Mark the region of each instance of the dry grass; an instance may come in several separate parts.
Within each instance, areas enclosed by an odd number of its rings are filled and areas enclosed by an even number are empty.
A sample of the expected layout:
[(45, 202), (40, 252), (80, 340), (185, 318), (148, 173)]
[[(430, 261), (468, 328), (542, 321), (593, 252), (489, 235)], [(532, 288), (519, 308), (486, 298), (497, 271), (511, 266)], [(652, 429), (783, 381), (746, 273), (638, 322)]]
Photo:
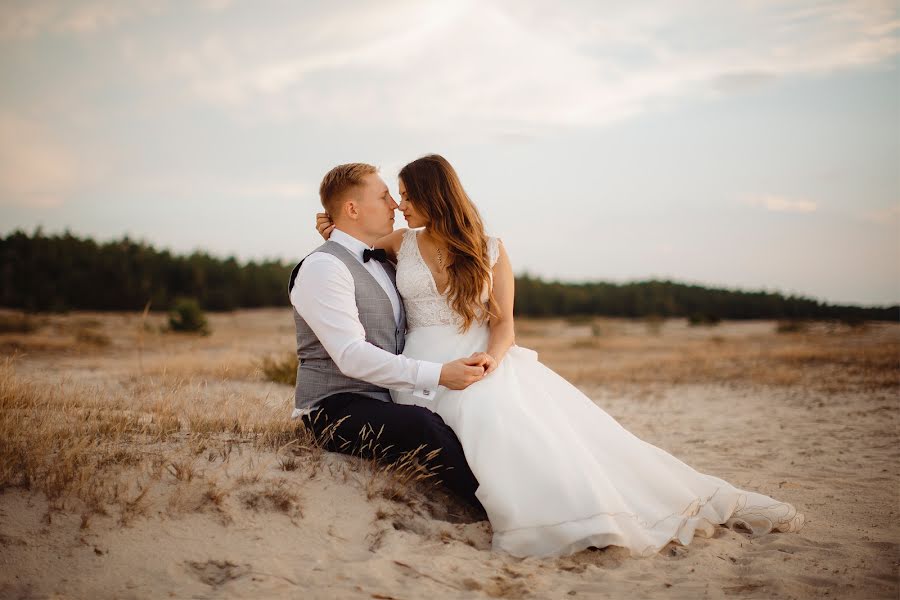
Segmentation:
[[(41, 492), (57, 507), (82, 511), (85, 527), (93, 514), (115, 514), (124, 524), (143, 516), (152, 495), (167, 489), (170, 513), (207, 512), (227, 523), (231, 509), (277, 510), (297, 519), (303, 513), (297, 492), (272, 481), (278, 474), (302, 481), (322, 473), (357, 481), (368, 500), (388, 500), (420, 511), (440, 478), (440, 470), (424, 452), (409, 453), (390, 465), (381, 462), (377, 431), (362, 432), (363, 443), (337, 473), (321, 459), (328, 432), (317, 438), (300, 423), (290, 421), (292, 388), (263, 381), (285, 379), (296, 370), (289, 311), (250, 311), (242, 314), (212, 315), (214, 334), (204, 338), (155, 334), (151, 328), (159, 315), (92, 315), (48, 316), (38, 329), (0, 334), (0, 348), (27, 351), (0, 364), (0, 487), (17, 486)], [(799, 386), (828, 392), (900, 389), (900, 327), (886, 323), (857, 327), (838, 324), (807, 324), (799, 331), (784, 332), (776, 323), (723, 323), (713, 328), (690, 327), (685, 321), (664, 320), (581, 319), (518, 322), (518, 344), (537, 350), (542, 361), (575, 384), (598, 386), (666, 386), (688, 383), (732, 383), (738, 385)], [(216, 470), (237, 461), (241, 468), (224, 476)]]
[[(203, 394), (203, 386), (184, 384), (172, 386), (137, 384), (119, 396), (103, 389), (69, 382), (54, 385), (30, 381), (18, 374), (15, 359), (6, 359), (0, 367), (0, 487), (19, 487), (43, 493), (51, 502), (52, 509), (82, 511), (82, 527), (88, 527), (93, 514), (116, 515), (123, 525), (146, 515), (152, 490), (168, 494), (168, 514), (207, 512), (226, 524), (232, 521), (227, 504), (235, 488), (251, 488), (240, 495), (239, 508), (282, 512), (293, 519), (303, 517), (299, 495), (281, 480), (270, 478), (273, 464), (283, 471), (307, 470), (312, 478), (319, 472), (329, 429), (317, 437), (300, 423), (288, 420), (290, 405), (247, 402), (238, 397)], [(416, 460), (419, 453), (412, 453), (389, 465), (376, 460), (380, 451), (374, 438), (366, 440), (357, 460), (348, 462), (350, 471), (363, 475), (359, 485), (370, 498), (378, 497), (409, 503), (412, 487), (434, 476)], [(238, 472), (224, 482), (209, 473), (210, 465), (229, 463), (236, 449), (241, 454), (250, 449)]]
[(532, 321), (523, 336), (518, 327), (518, 343), (538, 351), (543, 362), (574, 383), (605, 385), (663, 385), (703, 383), (779, 386), (801, 385), (810, 388), (829, 392), (900, 388), (900, 339), (896, 326), (885, 324), (871, 325), (868, 330), (832, 324), (809, 325), (786, 332), (783, 327), (754, 323), (733, 325), (731, 330), (724, 324), (710, 330), (694, 328), (688, 332), (682, 323), (656, 324), (641, 331), (639, 324), (600, 320), (581, 329), (572, 328), (560, 336), (558, 323), (546, 322), (542, 330)]
[(143, 359), (142, 370), (141, 374), (145, 376), (157, 376), (166, 377), (174, 380), (181, 379), (234, 379), (253, 380), (259, 377), (260, 371), (253, 357), (244, 352), (236, 351), (221, 352), (211, 357), (207, 352), (200, 353), (193, 351), (177, 351), (164, 355), (156, 355)]
[(75, 334), (75, 340), (80, 344), (99, 347), (105, 347), (111, 345), (111, 339), (108, 335), (90, 328), (80, 328)]
[(0, 334), (17, 333), (31, 333), (35, 331), (39, 328), (39, 324), (36, 319), (24, 313), (4, 312), (0, 314)]
[(400, 458), (393, 462), (385, 464), (374, 460), (371, 463), (370, 476), (366, 484), (366, 494), (369, 499), (379, 497), (392, 501), (401, 502), (409, 504), (413, 502), (413, 498), (410, 494), (411, 489), (431, 489), (440, 482), (439, 475), (441, 467), (433, 463), (440, 450), (435, 450), (426, 453), (423, 446), (403, 454)]
[[(166, 503), (166, 513), (174, 518), (186, 514), (203, 513), (211, 516), (223, 525), (227, 525), (233, 522), (226, 500), (230, 497), (232, 491), (231, 487), (214, 478), (205, 478), (201, 480), (181, 483), (172, 487)], [(134, 517), (143, 516), (146, 513), (138, 513)]]
[[(0, 487), (15, 486), (42, 492), (52, 501), (73, 498), (81, 501), (88, 511), (106, 512), (105, 505), (118, 505), (124, 514), (134, 515), (146, 489), (129, 498), (117, 483), (122, 472), (139, 473), (145, 482), (160, 481), (165, 473), (176, 482), (189, 483), (199, 478), (194, 457), (199, 454), (227, 457), (234, 442), (246, 443), (257, 449), (275, 451), (287, 441), (310, 436), (305, 428), (286, 419), (286, 408), (233, 402), (222, 405), (191, 387), (159, 388), (139, 385), (124, 395), (115, 395), (98, 388), (68, 382), (52, 385), (30, 382), (16, 374), (15, 360), (7, 359), (0, 367)], [(206, 497), (212, 501), (217, 497), (214, 493)]]
[[(13, 509), (46, 520), (30, 530), (37, 540), (29, 551), (25, 532), (4, 532), (0, 539), (20, 565), (28, 554), (37, 566), (55, 560), (73, 527), (82, 540), (145, 544), (161, 557), (174, 551), (156, 539), (142, 541), (141, 531), (180, 533), (193, 526), (205, 534), (165, 572), (177, 576), (181, 567), (210, 587), (247, 583), (246, 593), (261, 593), (263, 582), (244, 577), (266, 564), (282, 570), (255, 541), (239, 549), (256, 558), (230, 562), (213, 539), (260, 539), (276, 543), (290, 533), (309, 548), (304, 563), (378, 553), (373, 562), (397, 572), (399, 579), (372, 590), (364, 579), (351, 580), (365, 597), (401, 597), (404, 585), (432, 582), (448, 594), (513, 598), (545, 595), (567, 576), (589, 595), (602, 574), (602, 589), (623, 590), (623, 579), (643, 582), (646, 568), (613, 551), (587, 552), (552, 563), (506, 562), (491, 554), (490, 526), (435, 486), (442, 473), (420, 449), (388, 465), (377, 459), (382, 449), (377, 431), (365, 431), (353, 458), (326, 453), (329, 431), (318, 437), (290, 418), (294, 388), (268, 380), (259, 357), (289, 357), (295, 341), (289, 309), (209, 315), (214, 334), (203, 337), (159, 333), (163, 315), (102, 313), (43, 316), (35, 331), (0, 333), (0, 350), (18, 350), (14, 358), (0, 358), (0, 489), (15, 486), (49, 498), (47, 515), (23, 507), (44, 505), (20, 494), (5, 494)], [(661, 446), (697, 458), (700, 467), (738, 462), (737, 468), (722, 474), (754, 486), (768, 477), (820, 521), (790, 559), (812, 552), (795, 570), (804, 573), (859, 562), (853, 584), (860, 590), (873, 590), (870, 563), (890, 567), (890, 532), (884, 531), (885, 514), (894, 508), (888, 490), (895, 470), (896, 410), (891, 400), (900, 388), (900, 324), (806, 323), (802, 330), (778, 332), (777, 322), (721, 323), (714, 327), (692, 327), (684, 320), (575, 319), (517, 322), (518, 344), (537, 350), (543, 362), (593, 396), (610, 400), (610, 412)], [(728, 412), (730, 399), (714, 390), (675, 387), (693, 383), (781, 389), (753, 390), (747, 427), (761, 442), (752, 446), (725, 438), (691, 403)], [(695, 571), (727, 559), (700, 541), (683, 556), (665, 554), (658, 565), (691, 582)], [(759, 573), (777, 564), (729, 533), (714, 543), (759, 561)], [(677, 428), (654, 427), (657, 391)], [(109, 337), (109, 345), (95, 344), (77, 333), (87, 330)], [(431, 555), (428, 568), (421, 568), (406, 548)], [(70, 560), (67, 570), (50, 574), (70, 578), (85, 563)], [(103, 536), (124, 526), (135, 527), (133, 536)], [(842, 537), (846, 555), (834, 553), (836, 530)], [(720, 587), (734, 574), (730, 571), (710, 579)], [(98, 559), (117, 551), (94, 546)], [(770, 411), (780, 419), (768, 430)], [(827, 514), (831, 506), (851, 507)]]
[(261, 489), (253, 489), (244, 492), (241, 497), (242, 504), (248, 509), (260, 511), (269, 511), (282, 513), (292, 518), (303, 518), (303, 513), (300, 495), (294, 490), (289, 482), (283, 479), (268, 480)]
[(296, 352), (287, 352), (279, 356), (268, 356), (263, 358), (260, 363), (260, 369), (267, 380), (292, 386), (296, 384), (297, 370), (299, 361)]
[[(437, 460), (440, 450), (427, 451), (424, 445), (404, 453), (391, 460), (386, 459), (389, 448), (380, 443), (381, 432), (369, 426), (361, 429), (357, 440), (345, 440), (339, 444), (343, 451), (356, 459), (347, 464), (349, 472), (365, 474), (361, 482), (368, 500), (379, 498), (402, 504), (418, 511), (425, 503), (425, 495), (436, 493), (436, 486), (441, 482), (440, 475), (444, 468)], [(323, 429), (308, 449), (297, 444), (297, 452), (303, 453), (312, 451), (320, 454), (325, 448), (334, 443), (334, 431), (343, 419)], [(456, 510), (460, 509), (452, 499), (447, 505)], [(346, 481), (349, 473), (346, 469), (342, 474)], [(315, 474), (314, 466), (311, 476)]]
[(808, 323), (800, 320), (788, 320), (779, 322), (776, 327), (776, 333), (804, 333), (808, 331)]

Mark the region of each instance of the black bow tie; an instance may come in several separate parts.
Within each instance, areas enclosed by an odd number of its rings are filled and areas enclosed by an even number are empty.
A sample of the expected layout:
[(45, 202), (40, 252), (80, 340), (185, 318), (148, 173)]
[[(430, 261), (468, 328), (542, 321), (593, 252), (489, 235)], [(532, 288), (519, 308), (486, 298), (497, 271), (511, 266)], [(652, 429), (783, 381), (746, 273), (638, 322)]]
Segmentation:
[(388, 260), (386, 252), (384, 249), (376, 249), (372, 250), (368, 249), (364, 249), (363, 256), (363, 263), (367, 262), (371, 259), (374, 259), (380, 262), (385, 262)]

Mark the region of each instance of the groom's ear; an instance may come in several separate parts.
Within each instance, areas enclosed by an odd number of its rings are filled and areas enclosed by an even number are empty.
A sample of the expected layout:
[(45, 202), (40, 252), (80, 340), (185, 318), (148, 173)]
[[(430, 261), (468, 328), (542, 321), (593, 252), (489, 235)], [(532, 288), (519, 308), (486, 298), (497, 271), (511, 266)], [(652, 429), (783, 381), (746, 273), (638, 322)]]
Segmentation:
[(344, 215), (353, 220), (357, 220), (359, 217), (359, 212), (357, 203), (355, 199), (347, 199), (340, 208), (340, 212)]

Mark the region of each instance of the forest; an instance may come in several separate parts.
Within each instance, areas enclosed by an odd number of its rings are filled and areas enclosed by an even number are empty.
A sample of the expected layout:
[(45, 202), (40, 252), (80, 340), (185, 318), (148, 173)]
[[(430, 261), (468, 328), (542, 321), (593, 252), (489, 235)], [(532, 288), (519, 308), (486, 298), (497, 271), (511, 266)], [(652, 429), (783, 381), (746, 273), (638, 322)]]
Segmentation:
[[(180, 298), (194, 298), (204, 310), (215, 311), (288, 305), (287, 284), (293, 263), (274, 260), (240, 262), (233, 257), (220, 258), (201, 251), (182, 256), (127, 237), (104, 243), (66, 233), (47, 235), (39, 228), (31, 234), (17, 230), (0, 239), (0, 306), (33, 312), (83, 310), (114, 311), (142, 310), (149, 302), (151, 310), (168, 310)], [(573, 283), (550, 281), (524, 274), (516, 277), (515, 314), (536, 317), (563, 316), (687, 317), (694, 322), (710, 322), (722, 319), (837, 319), (853, 321), (900, 319), (900, 306), (874, 307), (831, 305), (814, 299), (764, 291), (731, 290), (659, 280), (618, 283), (603, 282)]]

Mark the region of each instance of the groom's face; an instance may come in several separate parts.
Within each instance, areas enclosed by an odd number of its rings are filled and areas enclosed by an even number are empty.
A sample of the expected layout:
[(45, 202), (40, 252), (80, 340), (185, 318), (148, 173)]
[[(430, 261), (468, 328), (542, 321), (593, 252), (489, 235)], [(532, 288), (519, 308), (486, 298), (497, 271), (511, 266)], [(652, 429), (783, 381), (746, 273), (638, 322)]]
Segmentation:
[(391, 195), (387, 186), (380, 176), (374, 172), (363, 177), (364, 182), (360, 189), (359, 198), (357, 205), (358, 221), (366, 233), (380, 237), (387, 235), (393, 231), (394, 221), (394, 214), (398, 206)]

